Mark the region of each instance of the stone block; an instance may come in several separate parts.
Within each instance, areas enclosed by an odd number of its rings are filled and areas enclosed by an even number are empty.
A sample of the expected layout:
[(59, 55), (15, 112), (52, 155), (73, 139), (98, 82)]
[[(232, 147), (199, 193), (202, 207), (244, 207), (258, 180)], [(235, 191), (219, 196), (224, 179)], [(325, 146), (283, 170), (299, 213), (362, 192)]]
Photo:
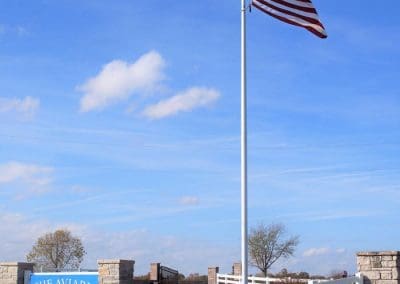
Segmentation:
[(378, 271), (363, 271), (362, 274), (367, 278), (371, 280), (379, 280), (380, 278), (380, 272)]
[(396, 261), (390, 260), (392, 261), (382, 261), (381, 263), (383, 267), (395, 267), (397, 266)]
[(120, 284), (120, 280), (102, 280), (98, 283), (101, 284)]
[(109, 270), (105, 267), (99, 267), (98, 270), (99, 275), (108, 275), (110, 274)]
[(18, 267), (16, 266), (12, 266), (8, 267), (8, 272), (13, 274), (17, 274), (18, 272)]
[(389, 261), (393, 260), (393, 256), (389, 255), (384, 255), (386, 256), (382, 256), (382, 261)]
[(119, 275), (119, 269), (115, 268), (111, 268), (110, 270), (109, 268), (109, 274), (112, 275)]
[(397, 284), (400, 283), (396, 280), (377, 280), (376, 279), (375, 284)]
[(380, 274), (380, 278), (383, 280), (392, 280), (392, 272), (381, 272)]
[(361, 265), (358, 267), (359, 271), (368, 271), (372, 269), (372, 266), (368, 264), (369, 265)]
[(400, 269), (398, 268), (393, 268), (392, 271), (392, 279), (399, 280), (400, 280)]
[(368, 265), (372, 262), (370, 262), (370, 258), (368, 257), (357, 257), (357, 264), (362, 265)]
[(382, 268), (382, 266), (383, 266), (381, 261), (379, 261), (373, 260), (371, 264), (372, 268)]

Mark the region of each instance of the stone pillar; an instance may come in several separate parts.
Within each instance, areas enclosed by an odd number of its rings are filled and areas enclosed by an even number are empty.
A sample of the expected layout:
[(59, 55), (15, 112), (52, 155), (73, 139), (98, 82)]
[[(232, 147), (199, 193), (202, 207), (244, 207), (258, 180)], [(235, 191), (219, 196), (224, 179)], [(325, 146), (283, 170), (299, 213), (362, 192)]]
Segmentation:
[(219, 272), (219, 267), (209, 267), (208, 270), (208, 284), (217, 284), (217, 275)]
[(400, 284), (400, 251), (385, 251), (383, 252), (361, 252), (357, 253), (357, 264), (358, 270), (364, 277), (365, 284)]
[(241, 263), (234, 263), (232, 267), (232, 274), (236, 276), (241, 276), (242, 274), (242, 267)]
[(154, 282), (158, 282), (160, 281), (159, 276), (160, 278), (160, 263), (151, 263), (150, 266), (150, 280)]
[(24, 284), (24, 272), (27, 271), (33, 272), (34, 263), (10, 262), (6, 262), (8, 263), (0, 263), (0, 283), (3, 284)]
[(131, 260), (122, 260), (116, 259), (118, 260), (98, 260), (98, 276), (99, 284), (132, 284), (133, 280), (134, 268), (135, 261)]

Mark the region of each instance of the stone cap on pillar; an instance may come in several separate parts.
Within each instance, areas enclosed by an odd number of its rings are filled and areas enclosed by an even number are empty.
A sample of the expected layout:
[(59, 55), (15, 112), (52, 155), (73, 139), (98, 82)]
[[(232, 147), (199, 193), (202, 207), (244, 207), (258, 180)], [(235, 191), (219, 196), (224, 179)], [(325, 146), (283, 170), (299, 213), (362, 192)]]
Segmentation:
[(373, 252), (359, 252), (358, 251), (357, 256), (400, 256), (400, 251), (377, 251)]
[(219, 267), (217, 266), (211, 266), (213, 267), (208, 267), (208, 271), (210, 272), (214, 272), (219, 273)]
[(3, 266), (27, 266), (34, 265), (34, 263), (26, 262), (0, 262), (0, 265)]
[(102, 259), (97, 261), (98, 264), (119, 264), (124, 263), (129, 264), (127, 263), (132, 263), (132, 265), (135, 264), (135, 261), (133, 260), (114, 259)]

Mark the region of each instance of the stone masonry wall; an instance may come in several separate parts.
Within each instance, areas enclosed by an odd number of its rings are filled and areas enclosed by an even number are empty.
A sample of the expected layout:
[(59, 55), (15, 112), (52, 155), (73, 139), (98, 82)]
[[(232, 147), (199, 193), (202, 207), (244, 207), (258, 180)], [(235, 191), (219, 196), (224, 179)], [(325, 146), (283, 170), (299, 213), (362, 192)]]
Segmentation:
[(99, 275), (98, 276), (99, 284), (132, 284), (133, 280), (134, 269), (134, 265), (135, 261), (131, 260), (98, 260), (98, 271)]
[(242, 274), (242, 267), (241, 263), (234, 263), (232, 267), (232, 274), (237, 276), (241, 276)]
[(208, 270), (208, 284), (216, 284), (217, 282), (217, 275), (219, 272), (219, 267), (209, 267)]
[(160, 270), (161, 264), (159, 263), (151, 263), (150, 268), (150, 280), (155, 282), (159, 282), (160, 281), (159, 276), (160, 278)]
[(400, 284), (400, 251), (387, 251), (385, 252), (361, 252), (357, 254), (357, 264), (358, 270), (365, 278), (365, 284)]
[(6, 263), (0, 263), (0, 284), (24, 284), (24, 272), (27, 271), (33, 271), (33, 267), (34, 265), (33, 263), (13, 262), (8, 262)]

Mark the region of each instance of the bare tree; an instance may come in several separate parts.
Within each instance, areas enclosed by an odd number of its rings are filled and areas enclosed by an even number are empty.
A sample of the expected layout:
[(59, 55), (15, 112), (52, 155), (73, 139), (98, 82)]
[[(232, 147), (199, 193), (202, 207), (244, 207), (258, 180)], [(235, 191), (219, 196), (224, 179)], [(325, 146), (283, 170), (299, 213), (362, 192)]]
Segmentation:
[(70, 231), (64, 229), (58, 230), (52, 233), (48, 233), (38, 238), (38, 239), (27, 256), (27, 261), (34, 262), (45, 271), (59, 271), (65, 269), (75, 269), (79, 268), (80, 264), (83, 260), (83, 258), (86, 253), (82, 243), (79, 238), (72, 236)]
[(284, 239), (286, 232), (285, 226), (282, 224), (272, 224), (266, 227), (264, 224), (260, 224), (259, 226), (251, 230), (249, 238), (249, 245), (250, 263), (261, 270), (265, 277), (269, 268), (280, 258), (287, 258), (293, 255), (296, 247), (299, 242), (299, 236), (294, 236)]

